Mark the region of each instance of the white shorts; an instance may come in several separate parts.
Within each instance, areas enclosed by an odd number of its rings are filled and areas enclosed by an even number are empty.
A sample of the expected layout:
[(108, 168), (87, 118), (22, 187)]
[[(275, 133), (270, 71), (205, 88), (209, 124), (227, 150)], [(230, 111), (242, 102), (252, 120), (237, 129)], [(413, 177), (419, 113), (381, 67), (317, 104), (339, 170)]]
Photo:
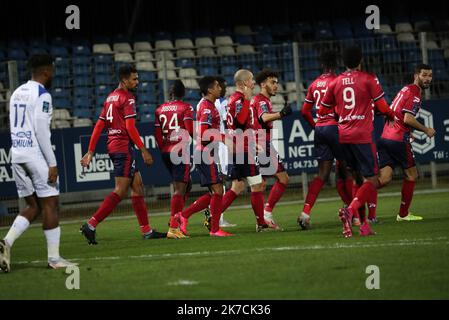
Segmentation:
[(220, 143), (219, 146), (219, 158), (220, 162), (219, 169), (220, 173), (224, 175), (227, 175), (228, 169), (227, 171), (228, 163), (228, 149), (226, 145), (222, 143)]
[(52, 184), (48, 184), (48, 173), (49, 169), (45, 159), (36, 159), (36, 161), (27, 163), (12, 163), (12, 169), (13, 175), (16, 185), (19, 198), (31, 196), (35, 191), (38, 198), (45, 198), (59, 195), (59, 176), (56, 183)]

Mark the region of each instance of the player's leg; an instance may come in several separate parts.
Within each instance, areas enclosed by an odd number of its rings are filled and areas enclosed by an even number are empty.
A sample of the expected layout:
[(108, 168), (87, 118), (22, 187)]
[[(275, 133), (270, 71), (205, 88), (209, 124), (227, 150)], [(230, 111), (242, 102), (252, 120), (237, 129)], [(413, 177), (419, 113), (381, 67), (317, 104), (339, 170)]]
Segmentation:
[(309, 190), (307, 195), (305, 201), (303, 209), (303, 213), (310, 216), (311, 210), (321, 190), (325, 183), (329, 178), (333, 163), (333, 161), (329, 160), (319, 161), (319, 171), (318, 175), (309, 185)]
[(352, 176), (348, 170), (346, 161), (342, 159), (336, 161), (336, 169), (337, 175), (336, 188), (339, 195), (343, 202), (348, 206), (352, 200), (352, 189), (353, 181)]
[(417, 216), (410, 213), (409, 210), (412, 200), (414, 192), (414, 188), (418, 177), (418, 172), (416, 166), (412, 167), (404, 170), (404, 178), (401, 193), (401, 202), (400, 209), (399, 213), (397, 217), (397, 221), (419, 221), (424, 219), (420, 216)]
[(225, 212), (237, 197), (244, 191), (245, 187), (245, 183), (243, 180), (233, 179), (232, 182), (231, 189), (226, 192), (223, 197), (223, 201), (222, 208), (223, 212)]
[(264, 218), (267, 223), (271, 228), (278, 229), (279, 227), (275, 222), (273, 218), (273, 214), (272, 213), (275, 207), (275, 206), (282, 196), (287, 186), (289, 181), (289, 177), (282, 164), (279, 161), (278, 166), (278, 171), (275, 175), (276, 181), (272, 187), (269, 194), (267, 201), (264, 208)]
[(211, 215), (211, 221), (210, 236), (217, 236), (221, 237), (225, 236), (229, 236), (233, 235), (224, 231), (219, 228), (219, 222), (222, 211), (223, 191), (223, 187), (222, 183), (216, 183), (210, 185), (210, 189), (212, 193), (210, 205)]
[(270, 228), (266, 222), (264, 216), (264, 191), (266, 187), (266, 183), (265, 182), (260, 174), (257, 175), (248, 177), (247, 178), (248, 183), (251, 189), (251, 203), (254, 214), (256, 218), (256, 231), (259, 232), (264, 231), (270, 229)]

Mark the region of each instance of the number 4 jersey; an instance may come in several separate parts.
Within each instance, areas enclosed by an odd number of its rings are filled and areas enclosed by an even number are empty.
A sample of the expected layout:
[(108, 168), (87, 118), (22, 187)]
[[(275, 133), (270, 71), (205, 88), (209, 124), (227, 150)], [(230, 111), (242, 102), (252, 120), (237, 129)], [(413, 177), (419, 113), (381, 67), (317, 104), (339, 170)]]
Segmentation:
[(99, 117), (100, 120), (105, 121), (105, 127), (108, 132), (107, 148), (109, 153), (128, 153), (132, 145), (131, 139), (128, 134), (126, 127), (126, 119), (136, 117), (135, 102), (135, 97), (128, 91), (118, 88), (109, 94), (103, 105), (103, 109)]
[(10, 126), (12, 147), (11, 149), (12, 163), (27, 163), (36, 161), (38, 159), (45, 159), (49, 167), (56, 166), (56, 160), (52, 149), (50, 140), (51, 136), (50, 126), (52, 115), (52, 101), (51, 96), (46, 90), (43, 85), (35, 81), (30, 80), (15, 90), (10, 99)]

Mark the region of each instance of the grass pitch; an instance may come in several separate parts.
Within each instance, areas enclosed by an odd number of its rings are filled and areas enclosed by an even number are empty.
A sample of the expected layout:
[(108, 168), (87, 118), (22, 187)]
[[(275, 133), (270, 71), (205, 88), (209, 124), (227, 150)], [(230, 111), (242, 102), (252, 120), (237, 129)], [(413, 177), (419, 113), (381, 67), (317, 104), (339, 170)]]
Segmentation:
[[(67, 290), (65, 284), (68, 276), (64, 270), (46, 270), (46, 244), (41, 228), (30, 228), (15, 244), (12, 250), (12, 273), (0, 275), (0, 299), (276, 299), (449, 299), (449, 192), (433, 194), (415, 195), (412, 206), (413, 213), (424, 215), (425, 221), (412, 223), (394, 221), (400, 200), (399, 196), (379, 198), (378, 215), (381, 223), (374, 226), (377, 236), (362, 238), (356, 234), (351, 240), (341, 237), (341, 225), (337, 218), (338, 201), (327, 202), (318, 200), (312, 214), (313, 230), (299, 232), (295, 221), (302, 204), (279, 204), (274, 213), (277, 221), (285, 230), (281, 232), (255, 233), (255, 221), (251, 209), (231, 210), (225, 214), (227, 220), (237, 223), (238, 227), (227, 229), (237, 235), (229, 238), (210, 238), (202, 223), (204, 214), (198, 213), (192, 217), (189, 227), (191, 238), (178, 240), (141, 240), (136, 219), (107, 220), (98, 227), (98, 246), (89, 246), (78, 231), (80, 223), (62, 225), (61, 255), (80, 264), (80, 290)], [(378, 266), (380, 271), (380, 290), (368, 290), (365, 285), (368, 275), (365, 270), (371, 265)], [(166, 229), (168, 216), (155, 216), (150, 218), (152, 226), (161, 231)], [(4, 236), (7, 230), (1, 230), (0, 235)]]

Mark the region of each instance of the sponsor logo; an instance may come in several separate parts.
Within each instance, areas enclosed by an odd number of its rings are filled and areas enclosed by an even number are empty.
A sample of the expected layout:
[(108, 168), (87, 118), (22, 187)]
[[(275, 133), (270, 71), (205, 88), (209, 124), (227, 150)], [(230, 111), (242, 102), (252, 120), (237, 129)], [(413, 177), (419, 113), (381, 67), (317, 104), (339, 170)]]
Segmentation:
[(76, 173), (76, 182), (81, 182), (108, 181), (111, 177), (109, 172), (113, 170), (113, 164), (108, 155), (106, 154), (96, 154), (93, 158), (90, 164), (87, 168), (82, 167), (80, 163), (82, 156), (81, 144), (77, 143), (78, 144), (74, 144), (75, 163)]

